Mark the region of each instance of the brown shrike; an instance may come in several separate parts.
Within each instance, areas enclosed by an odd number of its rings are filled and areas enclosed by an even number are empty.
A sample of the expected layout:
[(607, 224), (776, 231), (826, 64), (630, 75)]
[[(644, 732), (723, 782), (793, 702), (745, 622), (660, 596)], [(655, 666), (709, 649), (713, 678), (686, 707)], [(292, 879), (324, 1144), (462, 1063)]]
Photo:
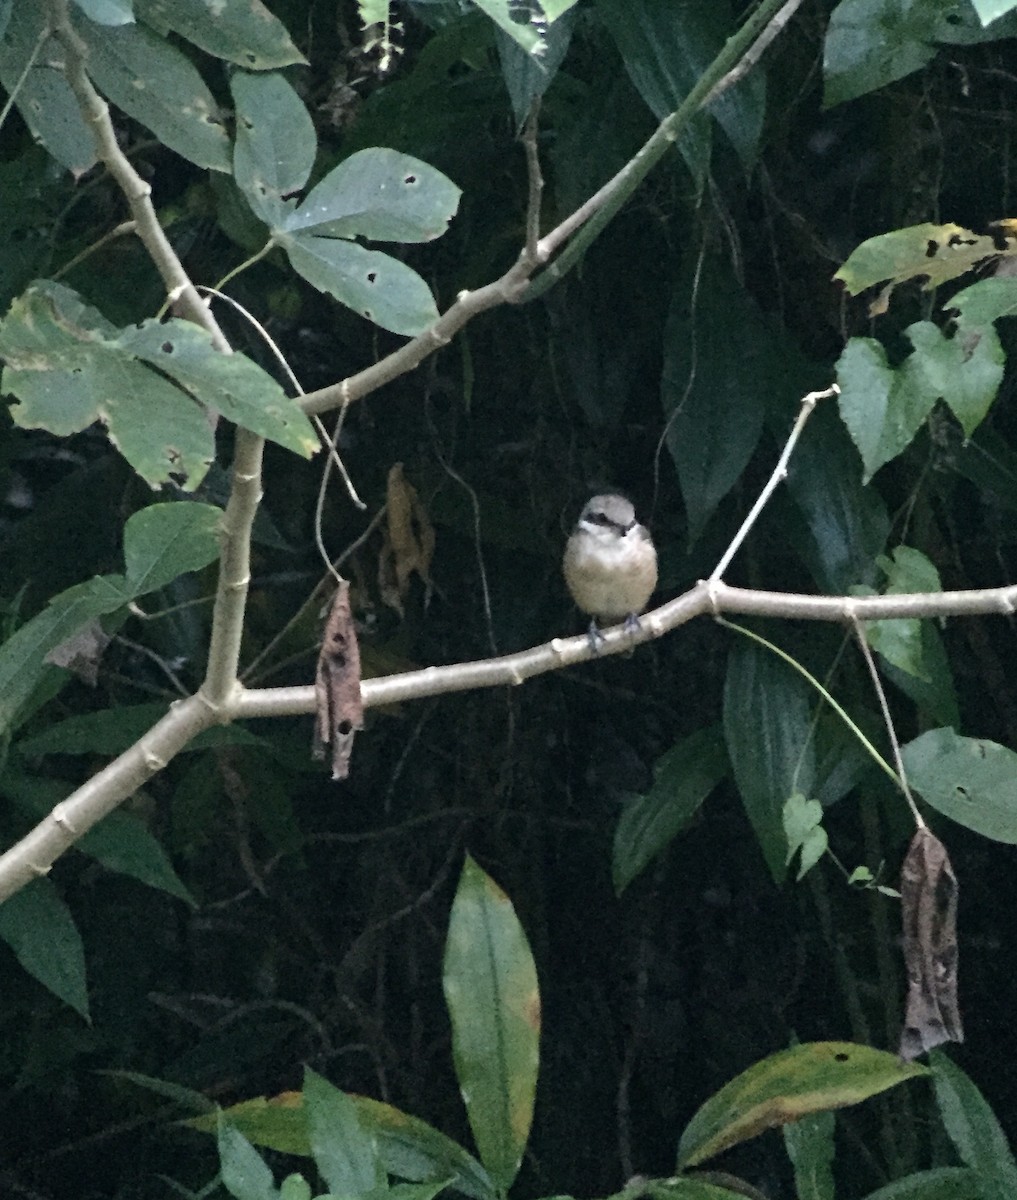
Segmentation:
[(607, 494), (593, 497), (584, 507), (565, 548), (563, 570), (567, 586), (577, 606), (592, 617), (589, 634), (594, 650), (603, 637), (597, 626), (598, 618), (607, 625), (624, 620), (627, 628), (638, 628), (638, 615), (645, 607), (657, 584), (657, 556), (648, 531), (636, 521), (632, 504), (621, 495)]

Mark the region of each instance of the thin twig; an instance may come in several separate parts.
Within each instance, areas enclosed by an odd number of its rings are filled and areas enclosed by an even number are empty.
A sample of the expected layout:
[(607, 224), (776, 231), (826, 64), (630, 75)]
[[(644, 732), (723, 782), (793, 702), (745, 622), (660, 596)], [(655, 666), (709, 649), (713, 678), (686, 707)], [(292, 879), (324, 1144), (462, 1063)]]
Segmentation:
[(731, 88), (747, 75), (760, 59), (765, 51), (786, 26), (804, 0), (789, 0), (784, 6), (772, 19), (737, 65), (720, 79), (703, 100), (703, 107), (707, 107), (724, 92)]
[(918, 828), (922, 829), (926, 826), (909, 787), (898, 738), (884, 689), (866, 635), (864, 626), (854, 611), (849, 613), (849, 619), (860, 647), (876, 692), (892, 749), (900, 787), (906, 799)]
[(541, 200), (544, 184), (539, 158), (538, 143), (539, 116), (541, 104), (540, 97), (536, 97), (532, 104), (522, 132), (521, 139), (525, 151), (528, 181), (528, 199), (526, 219), (526, 233), (525, 252), (528, 263), (534, 268), (539, 264), (537, 258), (540, 227)]
[(114, 240), (127, 234), (136, 232), (137, 228), (136, 221), (129, 220), (119, 224), (96, 241), (81, 251), (50, 276), (54, 281), (63, 277), (93, 254)]
[(802, 399), (800, 411), (773, 473), (737, 532), (734, 538), (709, 578), (711, 582), (719, 581), (758, 518), (770, 497), (786, 476), (788, 462), (807, 421), (819, 399), (839, 394), (839, 387), (835, 384), (826, 390), (809, 393)]

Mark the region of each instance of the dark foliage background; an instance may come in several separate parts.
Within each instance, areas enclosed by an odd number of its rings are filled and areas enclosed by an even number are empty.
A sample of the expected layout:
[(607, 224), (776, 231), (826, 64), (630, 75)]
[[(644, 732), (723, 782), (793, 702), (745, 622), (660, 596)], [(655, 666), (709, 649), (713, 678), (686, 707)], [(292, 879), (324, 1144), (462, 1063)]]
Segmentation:
[[(774, 887), (731, 783), (722, 784), (691, 827), (619, 900), (611, 883), (611, 839), (626, 797), (649, 787), (654, 762), (681, 737), (719, 720), (731, 635), (703, 619), (636, 653), (539, 678), (519, 689), (453, 696), (371, 713), (348, 782), (337, 786), (310, 757), (309, 719), (251, 724), (248, 743), (183, 754), (132, 803), (151, 822), (197, 902), (196, 909), (70, 854), (53, 873), (83, 930), (94, 1020), (88, 1026), (0, 952), (0, 1193), (73, 1200), (164, 1195), (158, 1172), (199, 1187), (215, 1171), (211, 1140), (166, 1123), (176, 1110), (103, 1070), (121, 1068), (179, 1082), (226, 1102), (298, 1087), (305, 1062), (343, 1088), (384, 1098), (469, 1142), (454, 1079), (440, 977), (447, 911), (466, 849), (512, 896), (537, 960), (545, 1018), (535, 1130), (517, 1194), (605, 1194), (634, 1172), (669, 1174), (680, 1129), (703, 1100), (736, 1073), (794, 1038), (856, 1038), (895, 1049), (902, 992), (894, 901), (849, 889), (829, 860), (798, 886)], [(748, 171), (720, 138), (701, 186), (676, 154), (666, 159), (572, 274), (538, 303), (483, 315), (441, 354), (348, 411), (340, 444), (368, 511), (359, 515), (336, 485), (324, 505), (324, 542), (335, 554), (355, 539), (382, 502), (389, 467), (402, 461), (437, 531), (431, 587), (416, 581), (402, 617), (382, 603), (377, 580), (380, 535), (369, 536), (348, 562), (365, 666), (372, 674), (505, 652), (581, 628), (560, 581), (559, 553), (582, 501), (604, 487), (627, 491), (658, 542), (664, 596), (707, 574), (771, 470), (803, 391), (826, 386), (846, 336), (875, 329), (830, 276), (860, 239), (910, 223), (949, 220), (978, 229), (1011, 212), (1016, 79), (1011, 41), (943, 48), (921, 72), (832, 109), (822, 108), (822, 41), (831, 4), (806, 4), (766, 58), (769, 99), (758, 161)], [(322, 148), (317, 174), (361, 146), (392, 145), (439, 167), (464, 189), (461, 211), (443, 240), (406, 251), (443, 306), (506, 268), (519, 250), (526, 193), (525, 166), (489, 23), (430, 4), (404, 9), (404, 50), (388, 79), (363, 54), (352, 4), (273, 2), (311, 66), (287, 72), (313, 112)], [(54, 592), (119, 564), (119, 528), (149, 493), (94, 430), (64, 443), (0, 419), (0, 593), (28, 617)], [(1014, 579), (1014, 414), (1010, 376), (990, 418), (970, 444), (940, 415), (872, 486), (891, 520), (887, 545), (919, 544), (951, 587), (994, 586)], [(968, 1041), (956, 1054), (1015, 1137), (1013, 852), (953, 826), (943, 830), (961, 885), (961, 986)], [(546, 226), (569, 211), (632, 154), (656, 123), (625, 71), (597, 5), (580, 7), (573, 44), (540, 115)], [(47, 160), (13, 112), (0, 133), (0, 287), (4, 308), (32, 277), (53, 273), (122, 218), (119, 196), (98, 172), (76, 183)], [(152, 610), (195, 600), (161, 621), (129, 621), (109, 649), (96, 689), (73, 683), (34, 718), (29, 734), (71, 715), (174, 696), (170, 672), (190, 691), (203, 675), (212, 571), (177, 583)], [(755, 382), (711, 430), (718, 457), (757, 420), (763, 429), (746, 467), (694, 541), (667, 443), (660, 380), (675, 340), (693, 348), (706, 380), (724, 366)], [(254, 661), (304, 603), (322, 573), (311, 530), (321, 467), (270, 448), (244, 661)], [(308, 390), (368, 365), (399, 343), (300, 282), (272, 257), (237, 278), (230, 291), (264, 320)], [(160, 215), (193, 278), (212, 283), (241, 259), (244, 231), (222, 188), (122, 119), (124, 146), (153, 183)], [(944, 1152), (923, 1087), (848, 1112), (839, 1123), (845, 1200)], [(944, 630), (965, 730), (1017, 746), (1013, 622), (976, 617)], [(839, 860), (895, 873), (909, 832), (897, 801), (871, 772), (826, 817)], [(154, 313), (163, 293), (139, 243), (122, 237), (69, 270), (65, 280), (117, 322)], [(731, 569), (730, 581), (790, 590), (817, 589), (801, 517), (782, 496)], [(252, 671), (250, 684), (309, 682), (322, 613), (315, 603)], [(858, 460), (832, 409), (818, 414), (802, 448), (804, 483)], [(770, 1196), (791, 1194), (785, 1153), (770, 1134), (724, 1160)], [(769, 625), (764, 631), (824, 677), (839, 653), (839, 630)], [(862, 666), (843, 654), (830, 684), (852, 710), (875, 710)], [(905, 287), (878, 328), (883, 342), (930, 310), (930, 296)], [(35, 768), (71, 786), (93, 773), (102, 758), (53, 754)], [(898, 691), (892, 697), (903, 738), (921, 732), (930, 718)], [(273, 369), (248, 328), (222, 313), (234, 344)], [(671, 301), (696, 293), (712, 323), (691, 327)], [(223, 497), (222, 474), (205, 484), (208, 499)], [(205, 76), (228, 105), (224, 74)], [(13, 815), (2, 819), (5, 840), (22, 831)]]

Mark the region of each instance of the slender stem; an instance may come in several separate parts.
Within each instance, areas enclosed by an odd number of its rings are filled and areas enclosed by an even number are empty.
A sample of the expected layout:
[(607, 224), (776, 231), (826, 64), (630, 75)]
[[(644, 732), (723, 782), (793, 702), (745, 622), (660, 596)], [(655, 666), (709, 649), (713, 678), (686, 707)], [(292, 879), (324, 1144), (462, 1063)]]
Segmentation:
[(81, 251), (51, 275), (52, 279), (57, 280), (63, 277), (93, 254), (111, 242), (127, 234), (136, 232), (137, 227), (135, 221), (129, 220), (119, 224), (96, 241)]
[(920, 829), (926, 826), (911, 792), (904, 767), (900, 746), (887, 699), (866, 635), (864, 626), (855, 613), (850, 613), (850, 620), (875, 689), (891, 745), (896, 766), (899, 783), (917, 825)]
[(48, 24), (44, 24), (19, 76), (11, 89), (6, 102), (0, 112), (0, 128), (1, 130), (31, 70), (36, 64), (40, 51), (52, 32)]
[(832, 695), (802, 664), (777, 646), (747, 628), (720, 618), (717, 623), (741, 634), (775, 654), (805, 678), (830, 706), (856, 737), (878, 766), (897, 784), (901, 782), (897, 775), (862, 731)]

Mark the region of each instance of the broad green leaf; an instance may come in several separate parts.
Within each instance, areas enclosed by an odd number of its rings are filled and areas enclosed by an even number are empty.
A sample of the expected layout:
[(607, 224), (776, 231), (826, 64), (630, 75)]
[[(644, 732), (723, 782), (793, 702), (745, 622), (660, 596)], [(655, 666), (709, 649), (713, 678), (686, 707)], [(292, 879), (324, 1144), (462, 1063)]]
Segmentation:
[(422, 242), (441, 237), (457, 210), (461, 191), (444, 174), (420, 160), (390, 149), (377, 148), (358, 151), (340, 163), (314, 187), (297, 210), (287, 216), (283, 225), (287, 232), (339, 238), (361, 237), (374, 241)]
[(823, 807), (817, 800), (809, 800), (800, 793), (793, 793), (784, 804), (782, 815), (784, 831), (788, 846), (788, 850), (785, 865), (789, 865), (797, 851), (801, 851), (800, 864), (796, 880), (800, 881), (825, 853), (828, 845), (827, 835), (822, 825)]
[[(616, 44), (631, 81), (657, 119), (661, 120), (679, 107), (700, 74), (692, 61), (685, 63), (681, 57), (688, 46), (682, 32), (687, 20), (694, 27), (700, 23), (690, 12), (689, 2), (664, 4), (662, 0), (597, 0), (596, 8)], [(697, 186), (701, 187), (709, 167), (712, 145), (712, 127), (707, 113), (699, 112), (691, 117), (676, 144)], [(700, 4), (695, 9), (702, 14), (705, 10)]]
[(862, 458), (865, 482), (869, 481), (880, 467), (894, 458), (908, 446), (939, 398), (914, 388), (899, 388), (899, 377), (889, 364), (883, 346), (875, 339), (854, 337), (849, 340), (837, 363), (838, 382), (841, 390), (838, 400), (841, 416)]
[(783, 825), (783, 807), (794, 791), (811, 792), (815, 775), (815, 754), (811, 731), (811, 710), (816, 699), (805, 680), (774, 654), (737, 636), (729, 655), (724, 694), (724, 732), (733, 773), (748, 816), (774, 880), (781, 884), (786, 874), (787, 842)]
[(546, 21), (531, 19), (542, 13), (542, 8), (536, 5), (532, 7), (526, 3), (513, 3), (513, 0), (476, 0), (477, 7), (505, 33), (518, 43), (526, 52), (539, 57), (544, 53), (543, 27)]
[(0, 0), (0, 39), (2, 39), (7, 29), (10, 18), (13, 0)]
[(898, 370), (901, 388), (911, 390), (918, 396), (944, 400), (961, 426), (968, 438), (985, 417), (1002, 381), (1004, 356), (997, 334), (991, 324), (974, 330), (962, 325), (953, 337), (947, 338), (932, 322), (917, 322), (904, 331), (915, 349)]
[(942, 1121), (963, 1163), (977, 1172), (979, 1185), (979, 1200), (1012, 1200), (1017, 1194), (1017, 1167), (1007, 1140), (993, 1111), (979, 1090), (966, 1074), (941, 1051), (932, 1051), (929, 1056), (937, 1102)]
[(612, 870), (615, 889), (619, 895), (645, 868), (656, 855), (663, 851), (694, 814), (729, 769), (722, 737), (716, 726), (696, 732), (664, 753), (655, 766), (653, 787), (644, 795), (633, 797), (625, 807), (615, 832)]
[(884, 668), (887, 676), (896, 686), (913, 700), (917, 707), (933, 721), (939, 724), (957, 726), (960, 722), (959, 710), (950, 662), (947, 656), (939, 629), (929, 620), (921, 622), (920, 662), (926, 678), (903, 671), (884, 658)]
[(951, 727), (927, 731), (901, 749), (909, 783), (935, 809), (956, 822), (994, 840), (1017, 845), (1017, 753), (992, 741), (959, 736)]
[(268, 374), (242, 356), (216, 353), (208, 334), (191, 323), (176, 318), (118, 330), (68, 288), (48, 281), (38, 281), (14, 302), (0, 329), (0, 354), (7, 359), (0, 385), (22, 401), (11, 410), (16, 423), (67, 436), (100, 419), (120, 452), (152, 487), (174, 479), (187, 491), (198, 486), (214, 454), (214, 442), (206, 408), (222, 412), (238, 423), (307, 456), (315, 443), (308, 420)]
[(1017, 0), (971, 0), (972, 5), (983, 25), (988, 25), (995, 20), (1017, 8)]
[(962, 290), (949, 300), (949, 309), (958, 313), (960, 322), (967, 327), (976, 329), (988, 325), (1001, 318), (1017, 316), (1017, 279), (1009, 276), (999, 276), (980, 281)]
[(294, 45), (281, 21), (273, 15), (261, 0), (135, 0), (139, 13), (149, 24), (161, 29), (172, 30), (214, 56), (231, 61), (249, 70), (268, 70), (306, 61)]
[(914, 1063), (904, 1063), (895, 1055), (853, 1043), (836, 1042), (807, 1043), (776, 1053), (751, 1067), (722, 1088), (698, 1110), (683, 1133), (678, 1150), (678, 1171), (687, 1169), (770, 1128), (784, 1125), (807, 1115), (853, 1105), (913, 1077), (930, 1074), (927, 1068)]
[(207, 333), (191, 322), (173, 319), (163, 322), (149, 321), (123, 331), (115, 344), (168, 375), (209, 409), (219, 412), (229, 420), (304, 457), (310, 457), (318, 446), (318, 439), (308, 418), (270, 375), (241, 353), (223, 354), (215, 350)]
[(417, 273), (397, 259), (346, 240), (284, 233), (276, 239), (285, 250), (294, 269), (316, 288), (330, 294), (365, 318), (394, 333), (413, 337), (437, 319), (438, 312), (427, 284)]
[(133, 9), (133, 0), (74, 0), (75, 4), (89, 19), (98, 24), (113, 26), (133, 23), (135, 19)]
[[(16, 105), (31, 132), (58, 162), (79, 178), (95, 164), (97, 157), (94, 135), (81, 114), (77, 101), (63, 74), (47, 65), (61, 52), (53, 39), (40, 43), (40, 36), (44, 26), (45, 9), (42, 4), (20, 2), (13, 5), (5, 35), (0, 40), (0, 82), (10, 95), (18, 85)], [(21, 78), (33, 54), (35, 65)]]
[[(889, 662), (904, 672), (928, 680), (928, 670), (922, 656), (922, 621), (918, 619), (896, 619), (866, 623), (866, 636), (869, 644)], [(938, 571), (925, 555), (911, 547), (899, 546), (893, 550), (891, 559), (881, 555), (878, 562), (887, 579), (885, 594), (892, 595), (919, 592), (938, 592), (942, 590)]]
[(926, 65), (935, 56), (935, 47), (931, 44), (933, 19), (928, 2), (904, 3), (900, 0), (841, 0), (830, 18), (824, 45), (823, 71), (825, 83), (824, 104), (829, 107), (863, 95), (904, 77)]
[[(549, 26), (546, 36), (546, 50), (540, 58), (528, 53), (510, 36), (498, 30), (497, 44), (502, 73), (510, 99), (517, 128), (522, 127), (534, 101), (544, 95), (554, 78), (567, 52), (575, 24), (573, 10)], [(545, 13), (549, 9), (545, 3)]]
[(272, 1173), (258, 1153), (242, 1134), (220, 1117), (218, 1129), (218, 1144), (221, 1166), (221, 1178), (223, 1187), (237, 1200), (279, 1200), (279, 1193), (274, 1184)]
[(431, 1200), (449, 1187), (452, 1180), (446, 1179), (424, 1184), (416, 1183), (398, 1183), (387, 1188), (390, 1200)]
[(646, 1182), (644, 1194), (650, 1196), (652, 1200), (739, 1200), (744, 1194), (699, 1179), (675, 1177), (667, 1180), (650, 1180)]
[(443, 968), (443, 986), (452, 1026), (453, 1059), (459, 1084), (481, 1160), (498, 1186), (506, 1191), (516, 1176), (529, 1135), (532, 1118), (539, 1057), (540, 1003), (535, 967), (525, 934), (505, 893), (467, 856), (452, 909)]
[(338, 1195), (351, 1198), (370, 1195), (375, 1189), (385, 1190), (386, 1174), (379, 1161), (373, 1137), (362, 1127), (352, 1100), (312, 1070), (305, 1068), (303, 1098), (312, 1153), (316, 1164), (330, 1191)]
[(212, 1122), (209, 1132), (215, 1132), (217, 1128), (219, 1110), (216, 1104), (202, 1093), (175, 1083), (137, 1072), (117, 1069), (105, 1069), (97, 1073), (112, 1079), (124, 1081), (179, 1104), (183, 1108), (210, 1115)]
[(298, 1174), (293, 1174), (284, 1179), (280, 1187), (280, 1200), (312, 1200), (312, 1192), (309, 1184)]
[(231, 165), (230, 145), (214, 98), (190, 60), (165, 40), (142, 25), (98, 26), (83, 18), (75, 23), (88, 49), (88, 70), (97, 87), (118, 107), (152, 131), (164, 144), (198, 166), (229, 173)]
[(223, 514), (218, 507), (196, 502), (173, 502), (150, 505), (133, 514), (127, 521), (124, 532), (124, 552), (127, 589), (136, 597), (162, 588), (184, 573), (201, 569), (217, 558), (219, 553), (219, 539)]
[[(696, 282), (688, 271), (682, 273), (673, 294), (664, 335), (664, 364), (661, 388), (666, 443), (676, 467), (687, 514), (690, 544), (698, 539), (711, 515), (742, 473), (758, 443), (764, 420), (763, 388), (770, 380), (772, 333), (728, 268), (718, 260), (710, 259)], [(733, 326), (739, 330), (739, 355), (731, 355), (730, 339)]]
[(796, 1199), (801, 1200), (834, 1200), (835, 1194), (832, 1167), (835, 1154), (835, 1117), (831, 1111), (810, 1114), (782, 1127), (784, 1143), (794, 1169)]
[(131, 877), (148, 886), (158, 889), (195, 907), (195, 900), (174, 869), (163, 847), (140, 818), (131, 812), (119, 810), (111, 813), (76, 842), (75, 849), (93, 858), (109, 870)]
[(305, 106), (285, 77), (276, 72), (260, 75), (236, 71), (229, 81), (236, 108), (236, 138), (234, 150), (234, 174), (253, 211), (270, 226), (280, 225), (297, 202), (287, 198), (304, 187), (313, 166), (318, 144), (313, 124)]
[(987, 258), (999, 256), (1000, 252), (993, 239), (954, 224), (938, 224), (924, 223), (870, 238), (857, 247), (833, 277), (842, 281), (850, 294), (855, 295), (879, 283), (897, 284), (912, 279), (923, 279), (923, 290), (929, 290), (970, 271)]
[[(126, 705), (90, 713), (75, 715), (49, 725), (38, 733), (16, 743), (19, 753), (26, 758), (56, 754), (118, 755), (130, 747), (169, 710), (165, 701), (136, 705)], [(237, 724), (206, 730), (187, 743), (186, 752), (227, 745), (256, 746), (262, 744), (258, 737)]]
[(943, 1167), (914, 1173), (884, 1186), (869, 1194), (864, 1200), (984, 1200), (978, 1173), (967, 1168)]
[[(382, 1163), (389, 1174), (419, 1182), (449, 1179), (455, 1189), (473, 1200), (497, 1200), (498, 1192), (482, 1166), (461, 1146), (423, 1121), (382, 1102), (360, 1096), (351, 1096), (362, 1128), (369, 1130), (376, 1140)], [(224, 1117), (255, 1144), (290, 1154), (310, 1156), (311, 1150), (301, 1093), (289, 1092), (272, 1098), (261, 1097), (235, 1105), (225, 1111)], [(187, 1126), (209, 1133), (215, 1133), (217, 1119), (213, 1115), (187, 1120)]]
[(0, 731), (7, 729), (24, 703), (28, 700), (43, 674), (58, 670), (45, 664), (47, 655), (99, 616), (114, 612), (129, 601), (122, 577), (111, 576), (96, 578), (69, 589), (53, 598), (45, 609), (23, 625), (0, 646)]
[(43, 611), (27, 622), (0, 646), (0, 730), (6, 727), (31, 693), (47, 666), (47, 655), (95, 619), (115, 612), (132, 600), (169, 582), (185, 571), (200, 569), (217, 556), (218, 546), (215, 534), (221, 517), (219, 510), (204, 504), (178, 502), (153, 506), (132, 516), (125, 530), (125, 552), (132, 579), (118, 575), (98, 576), (55, 596)]
[(0, 937), (9, 944), (22, 967), (51, 992), (89, 1021), (89, 1012), (84, 955), (81, 939), (71, 914), (50, 880), (39, 877), (0, 904)]
[(825, 399), (810, 421), (805, 434), (792, 457), (786, 485), (807, 527), (808, 539), (799, 550), (821, 590), (835, 594), (848, 592), (851, 587), (872, 579), (874, 561), (884, 546), (890, 526), (885, 504), (875, 489), (862, 486), (858, 456), (832, 402)]

